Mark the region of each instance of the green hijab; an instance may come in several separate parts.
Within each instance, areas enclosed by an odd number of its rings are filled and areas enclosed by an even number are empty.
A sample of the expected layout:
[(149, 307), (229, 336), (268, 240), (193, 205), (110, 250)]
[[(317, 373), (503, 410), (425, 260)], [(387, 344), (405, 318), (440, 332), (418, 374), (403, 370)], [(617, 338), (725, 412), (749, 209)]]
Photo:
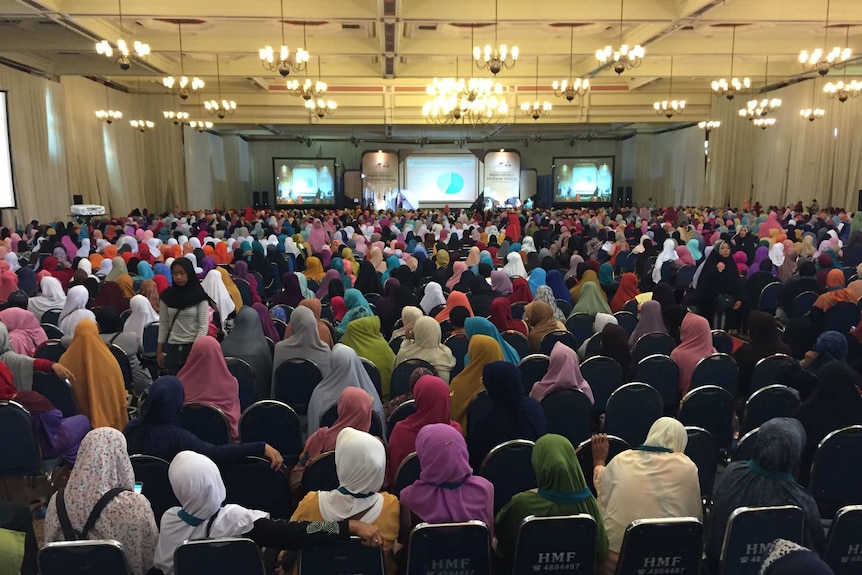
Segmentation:
[(390, 399), (390, 387), (391, 376), (394, 369), (395, 354), (380, 333), (380, 318), (375, 315), (352, 320), (347, 326), (346, 332), (341, 342), (354, 350), (358, 356), (369, 360), (377, 366), (381, 376), (381, 398), (384, 402)]
[(532, 451), (532, 464), (537, 478), (538, 490), (522, 492), (514, 496), (498, 513), (495, 520), (498, 541), (497, 554), (504, 560), (512, 560), (519, 528), (523, 519), (531, 515), (545, 517), (586, 513), (595, 518), (597, 527), (596, 560), (599, 564), (606, 559), (608, 552), (608, 541), (599, 507), (595, 498), (587, 486), (583, 473), (572, 445), (565, 437), (554, 434), (546, 434), (537, 441)]
[(572, 310), (572, 314), (577, 313), (586, 313), (592, 315), (603, 313), (612, 314), (600, 288), (596, 283), (588, 282), (582, 286), (579, 300)]

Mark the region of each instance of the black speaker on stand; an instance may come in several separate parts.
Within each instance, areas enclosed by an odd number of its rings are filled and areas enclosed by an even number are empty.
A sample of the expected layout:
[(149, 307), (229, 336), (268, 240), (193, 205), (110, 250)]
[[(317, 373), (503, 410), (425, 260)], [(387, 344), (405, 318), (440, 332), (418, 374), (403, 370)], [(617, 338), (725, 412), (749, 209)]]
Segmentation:
[(862, 211), (862, 190), (861, 188), (858, 192), (857, 209), (857, 211)]
[(254, 190), (253, 195), (253, 201), (252, 208), (256, 210), (260, 209), (260, 192)]
[(631, 186), (626, 186), (624, 192), (622, 203), (623, 207), (631, 207), (633, 204), (633, 194)]
[(73, 194), (73, 205), (79, 205), (84, 203), (83, 200), (83, 196), (79, 194), (75, 194), (74, 196)]

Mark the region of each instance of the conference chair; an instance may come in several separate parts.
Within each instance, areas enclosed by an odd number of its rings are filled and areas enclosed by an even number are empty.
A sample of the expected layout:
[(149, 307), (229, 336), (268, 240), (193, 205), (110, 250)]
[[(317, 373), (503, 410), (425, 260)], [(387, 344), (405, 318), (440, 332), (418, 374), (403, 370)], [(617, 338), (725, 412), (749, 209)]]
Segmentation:
[(390, 348), (396, 356), (400, 350), (401, 346), (405, 339), (404, 336), (398, 336), (391, 339), (388, 343)]
[(822, 517), (833, 517), (841, 507), (853, 504), (862, 504), (862, 483), (858, 480), (862, 474), (862, 426), (854, 425), (831, 432), (820, 443), (814, 455), (809, 490), (816, 501)]
[(771, 282), (762, 289), (758, 299), (757, 310), (763, 311), (774, 315), (778, 305), (778, 300), (782, 286), (781, 282)]
[(715, 329), (711, 331), (713, 346), (719, 353), (730, 355), (733, 353), (733, 339), (727, 332), (721, 329)]
[(262, 275), (258, 272), (254, 270), (249, 270), (249, 272), (255, 280), (257, 288), (257, 292), (262, 301), (267, 300), (266, 294), (266, 290), (267, 286), (265, 286), (263, 280)]
[(647, 384), (641, 383), (628, 383), (618, 388), (612, 393), (607, 401), (605, 427), (607, 433), (619, 437), (631, 445), (639, 445), (643, 444), (653, 423), (663, 415), (664, 409), (662, 399), (658, 391)]
[(278, 366), (275, 372), (275, 384), (273, 392), (274, 399), (281, 401), (289, 405), (300, 415), (306, 415), (311, 396), (315, 387), (323, 379), (320, 370), (316, 364), (310, 360), (294, 358), (287, 361)]
[(257, 388), (257, 384), (254, 372), (249, 364), (243, 359), (231, 357), (225, 357), (225, 362), (230, 373), (237, 379), (238, 385), (238, 393), (241, 409), (244, 410), (253, 404), (258, 399)]
[(572, 304), (568, 301), (564, 299), (556, 299), (556, 303), (557, 307), (561, 310), (564, 316), (568, 317), (572, 310)]
[(630, 336), (636, 328), (638, 321), (637, 315), (625, 310), (621, 310), (613, 314), (620, 326), (623, 327)]
[[(372, 413), (369, 431), (370, 434), (381, 439), (385, 444), (388, 439), (388, 435), (384, 436), (382, 422), (377, 413)], [(333, 405), (321, 416), (318, 429), (324, 427), (330, 427), (334, 425), (338, 418), (337, 404)]]
[(245, 538), (220, 538), (216, 539), (195, 539), (184, 541), (174, 552), (174, 575), (197, 575), (203, 573), (210, 575), (264, 575), (265, 571), (259, 547), (252, 540)]
[(58, 340), (62, 338), (65, 334), (55, 325), (48, 323), (43, 323), (39, 325), (43, 330), (48, 338), (52, 340)]
[(636, 317), (638, 316), (639, 309), (639, 305), (637, 299), (631, 299), (626, 301), (623, 307), (623, 311), (627, 311)]
[(659, 332), (652, 332), (642, 336), (636, 341), (633, 353), (633, 357), (635, 361), (639, 361), (649, 356), (657, 354), (669, 356), (676, 346), (676, 342), (670, 335)]
[(451, 350), (457, 364), (450, 370), (450, 381), (463, 370), (465, 357), (468, 349), (468, 341), (465, 333), (451, 335), (445, 339), (444, 344)]
[(832, 306), (826, 313), (823, 331), (836, 331), (842, 334), (850, 332), (859, 322), (860, 314), (858, 305), (849, 302), (841, 302)]
[(383, 552), (381, 547), (365, 547), (358, 538), (352, 537), (344, 542), (340, 540), (307, 546), (300, 551), (299, 562), (299, 575), (384, 575), (384, 567)]
[(152, 322), (144, 327), (142, 337), (143, 359), (149, 361), (155, 361), (155, 359), (157, 350), (159, 322)]
[(137, 454), (129, 456), (137, 483), (142, 482), (142, 493), (150, 503), (155, 517), (158, 523), (165, 512), (172, 507), (181, 506), (174, 493), (168, 477), (169, 462), (155, 456)]
[(415, 400), (411, 399), (397, 406), (392, 412), (387, 423), (387, 438), (390, 437), (396, 425), (411, 415), (416, 413), (416, 407)]
[(222, 467), (222, 475), (226, 490), (226, 502), (240, 505), (248, 509), (254, 509), (268, 512), (273, 519), (289, 519), (293, 510), (289, 480), (279, 469), (273, 470), (269, 461), (261, 457), (249, 456)]
[(503, 443), (493, 448), (484, 459), (479, 470), (479, 475), (489, 480), (494, 485), (494, 509), (495, 515), (515, 494), (538, 487), (531, 459), (534, 442), (521, 439), (515, 439)]
[(648, 519), (636, 520), (627, 527), (623, 539), (615, 575), (638, 575), (646, 573), (673, 573), (698, 574), (701, 565), (703, 542), (703, 526), (695, 517)]
[(407, 575), (424, 575), (441, 571), (441, 566), (450, 566), (454, 571), (476, 575), (491, 575), (491, 559), (490, 538), (487, 526), (481, 521), (472, 520), (458, 523), (446, 523), (438, 524), (420, 523), (411, 532), (408, 546)]
[(42, 459), (39, 441), (35, 435), (30, 415), (26, 409), (15, 401), (0, 401), (0, 435), (3, 439), (0, 448), (0, 477), (14, 477), (23, 476), (34, 477), (42, 474)]
[(365, 370), (376, 390), (377, 390), (378, 396), (382, 397), (382, 377), (378, 368), (372, 361), (364, 357), (360, 357), (360, 360)]
[(569, 575), (591, 575), (595, 574), (597, 521), (586, 513), (574, 515), (542, 517), (531, 515), (525, 518), (520, 525), (514, 553), (512, 574), (517, 575), (538, 572), (554, 572)]
[(690, 389), (694, 389), (706, 385), (717, 385), (729, 392), (732, 396), (736, 395), (739, 377), (739, 369), (735, 360), (729, 355), (722, 353), (715, 353), (702, 359), (698, 362), (692, 375)]
[(601, 333), (595, 333), (587, 339), (586, 344), (585, 352), (586, 358), (597, 356), (601, 354)]
[(862, 557), (862, 504), (842, 507), (835, 516), (830, 527), (825, 550), (822, 555), (823, 559), (832, 569), (835, 575), (857, 575), (862, 569), (860, 557)]
[(546, 375), (549, 364), (549, 359), (548, 355), (540, 354), (531, 354), (522, 358), (518, 365), (521, 381), (525, 394), (529, 395), (534, 384), (539, 381)]
[(132, 393), (133, 389), (133, 381), (131, 367), (128, 357), (125, 351), (116, 344), (108, 344), (108, 348), (115, 360), (116, 360), (122, 374), (124, 385), (127, 392)]
[(688, 436), (687, 444), (684, 452), (697, 466), (702, 501), (709, 502), (711, 498), (720, 459), (719, 451), (711, 434), (706, 430), (699, 427), (690, 426), (685, 428)]
[(334, 451), (328, 451), (317, 456), (307, 463), (303, 473), (301, 485), (304, 493), (315, 491), (330, 491), (338, 488), (340, 483), (337, 474)]
[(52, 324), (50, 325), (58, 326), (59, 321), (59, 317), (63, 309), (50, 309), (43, 313), (41, 319), (41, 323)]
[(253, 305), (253, 296), (251, 288), (249, 283), (243, 279), (235, 278), (233, 280), (237, 287), (241, 297), (242, 302), (244, 306), (249, 306)]
[(734, 450), (731, 461), (747, 461), (753, 458), (756, 439), (759, 432), (759, 427), (750, 430), (741, 437), (740, 437)]
[(486, 390), (482, 388), (471, 400), (467, 408), (466, 417), (468, 427), (472, 425), (479, 420), (483, 416), (492, 410), (493, 404)]
[(791, 417), (801, 403), (799, 392), (792, 388), (782, 385), (769, 385), (754, 392), (747, 400), (741, 426), (741, 433), (758, 427), (771, 419), (779, 417)]
[[(284, 314), (284, 319), (276, 318), (278, 320), (283, 322), (285, 326), (290, 322), (290, 319), (295, 308), (289, 305), (283, 304), (276, 304), (271, 307), (270, 310), (278, 308), (282, 310)], [(284, 332), (279, 335), (283, 338)]]
[(659, 354), (653, 354), (642, 359), (637, 363), (634, 380), (646, 383), (650, 385), (659, 392), (665, 407), (665, 414), (675, 415), (679, 402), (679, 369), (675, 362), (668, 356)]
[[(593, 479), (593, 460), (591, 439), (588, 438), (579, 444), (575, 449), (578, 460), (583, 472), (587, 485), (595, 496), (596, 491)], [(609, 451), (606, 463), (608, 463), (618, 454), (631, 448), (623, 439), (612, 435), (608, 435)]]
[(66, 350), (65, 346), (58, 340), (49, 340), (44, 342), (37, 347), (34, 353), (34, 358), (41, 359), (47, 359), (53, 362), (59, 362), (59, 359)]
[(39, 393), (49, 400), (54, 407), (61, 411), (64, 417), (70, 417), (78, 414), (75, 398), (69, 380), (62, 379), (53, 372), (45, 372), (33, 371), (33, 391)]
[(523, 358), (530, 355), (529, 345), (527, 337), (523, 333), (513, 330), (507, 330), (502, 333), (501, 336), (504, 341), (513, 347), (520, 357)]
[(540, 353), (546, 355), (550, 355), (551, 351), (558, 341), (562, 343), (571, 349), (576, 351), (580, 345), (573, 334), (565, 330), (555, 330), (545, 335), (542, 340), (540, 346)]
[(806, 291), (798, 294), (793, 300), (790, 312), (790, 318), (800, 318), (810, 312), (819, 295), (815, 292), (811, 291)]
[(37, 558), (39, 573), (43, 575), (133, 575), (122, 545), (117, 540), (85, 540), (83, 541), (66, 541), (49, 543), (39, 550)]
[(415, 369), (424, 368), (436, 374), (434, 366), (428, 362), (420, 359), (409, 359), (396, 365), (391, 376), (391, 397), (396, 397), (409, 394), (411, 390), (410, 385), (410, 379)]
[(584, 313), (573, 313), (565, 322), (566, 329), (574, 336), (574, 341), (573, 349), (577, 350), (579, 346), (593, 334), (595, 319), (593, 315)]
[(591, 426), (592, 404), (586, 394), (576, 389), (558, 389), (544, 396), (541, 401), (541, 405), (546, 417), (548, 433), (558, 434), (567, 438), (574, 447), (591, 436)]
[(580, 365), (582, 375), (590, 385), (594, 397), (593, 412), (600, 413), (605, 411), (607, 402), (612, 393), (623, 384), (623, 371), (621, 366), (612, 358), (604, 356), (596, 356), (588, 359)]
[(732, 512), (727, 524), (721, 554), (721, 568), (720, 575), (757, 575), (760, 571), (762, 560), (769, 545), (777, 539), (783, 539), (800, 544), (803, 544), (804, 513), (799, 507), (791, 505), (786, 506), (739, 508)]
[(734, 398), (727, 390), (715, 385), (706, 385), (701, 387), (693, 389), (686, 394), (681, 401), (678, 418), (684, 426), (694, 426), (703, 428), (711, 433), (719, 449), (726, 449), (730, 447), (733, 434), (733, 420)]
[[(286, 332), (288, 324), (284, 321), (280, 319), (273, 319), (272, 322), (275, 329), (280, 339), (284, 339), (284, 336)], [(290, 317), (289, 313), (287, 317)]]
[(749, 394), (753, 394), (759, 390), (775, 383), (777, 374), (782, 365), (789, 361), (794, 361), (791, 357), (785, 354), (773, 354), (773, 355), (760, 359), (756, 364), (753, 370), (749, 390)]
[(419, 479), (421, 471), (420, 461), (416, 452), (412, 452), (402, 460), (397, 469), (392, 492), (398, 498), (402, 490), (411, 485)]
[(177, 419), (177, 425), (190, 432), (203, 441), (217, 445), (229, 444), (231, 439), (231, 432), (229, 422), (222, 410), (214, 406), (204, 403), (192, 402), (184, 405)]
[(270, 445), (281, 453), (287, 465), (296, 463), (304, 448), (300, 419), (296, 412), (287, 404), (274, 400), (263, 400), (253, 404), (244, 410), (240, 418), (238, 427), (241, 441), (247, 443), (251, 442), (262, 441)]
[(527, 302), (516, 302), (511, 305), (511, 311), (513, 319), (518, 320), (523, 319), (524, 312)]

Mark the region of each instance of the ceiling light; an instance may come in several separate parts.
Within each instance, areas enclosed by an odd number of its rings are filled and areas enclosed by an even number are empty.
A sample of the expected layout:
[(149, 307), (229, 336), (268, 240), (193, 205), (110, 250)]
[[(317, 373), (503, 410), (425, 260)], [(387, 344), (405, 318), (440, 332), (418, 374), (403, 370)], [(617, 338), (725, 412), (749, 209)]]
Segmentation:
[[(512, 46), (510, 51), (506, 44), (498, 45), (497, 41), (498, 23), (498, 0), (495, 0), (494, 33), (494, 45), (486, 44), (483, 51), (479, 46), (474, 45), (473, 50), (473, 57), (479, 70), (486, 69), (490, 70), (492, 74), (496, 75), (503, 69), (510, 69), (514, 67), (519, 56), (519, 50), (517, 46)], [(471, 25), (471, 37), (473, 28)]]
[(862, 91), (862, 82), (855, 80), (849, 82), (839, 81), (834, 83), (830, 82), (825, 84), (823, 91), (829, 99), (836, 99), (842, 103), (846, 101), (850, 98), (856, 98)]
[(825, 115), (825, 110), (818, 108), (809, 108), (805, 109), (800, 109), (800, 116), (805, 119), (809, 120), (811, 122), (823, 118)]
[(95, 112), (96, 117), (101, 121), (104, 121), (105, 123), (110, 125), (113, 121), (122, 119), (123, 114), (119, 111), (111, 110), (99, 110)]
[(588, 79), (576, 78), (573, 79), (573, 36), (574, 26), (570, 26), (570, 42), (569, 73), (568, 78), (561, 81), (554, 81), (552, 85), (555, 96), (560, 97), (564, 97), (570, 102), (574, 100), (575, 96), (583, 97), (590, 88), (590, 83)]
[(596, 51), (596, 57), (602, 67), (612, 67), (615, 72), (619, 75), (628, 69), (636, 68), (640, 66), (644, 57), (645, 53), (644, 49), (639, 44), (632, 46), (623, 43), (623, 20), (624, 0), (620, 0), (620, 22), (619, 31), (620, 47), (616, 49), (609, 45)]
[(521, 104), (521, 110), (524, 115), (530, 117), (535, 120), (550, 115), (552, 108), (552, 104), (547, 101), (539, 101), (538, 92), (539, 77), (538, 73), (539, 59), (537, 56), (536, 63), (535, 90), (535, 100), (532, 102), (525, 102)]
[(182, 38), (182, 21), (178, 21), (179, 47), (180, 51), (181, 77), (170, 76), (162, 78), (162, 83), (169, 93), (179, 96), (182, 100), (186, 100), (191, 95), (196, 94), (205, 87), (205, 82), (198, 77), (188, 78), (184, 72), (184, 56)]
[(810, 51), (806, 50), (801, 51), (799, 57), (799, 61), (806, 71), (815, 71), (822, 76), (828, 74), (831, 68), (838, 68), (844, 66), (852, 55), (852, 50), (846, 45), (849, 38), (849, 33), (850, 25), (847, 26), (847, 37), (845, 41), (845, 47), (833, 47), (830, 51), (826, 47), (828, 44), (828, 36), (831, 0), (827, 0), (826, 19), (825, 21), (824, 32), (823, 48), (818, 47)]
[(191, 128), (195, 129), (200, 132), (203, 132), (210, 129), (214, 126), (213, 122), (209, 121), (198, 121), (193, 120), (189, 124)]
[(721, 78), (721, 79), (712, 81), (711, 86), (714, 93), (719, 96), (723, 96), (732, 101), (737, 94), (751, 87), (751, 81), (749, 77), (739, 78), (733, 76), (735, 53), (735, 39), (737, 26), (733, 25), (732, 45), (731, 56), (730, 79)]
[(752, 122), (753, 125), (760, 128), (764, 130), (776, 124), (776, 118), (755, 118)]
[(175, 125), (179, 125), (185, 122), (189, 119), (189, 115), (187, 112), (179, 111), (167, 111), (163, 111), (164, 118)]
[(710, 120), (708, 121), (702, 121), (697, 124), (698, 128), (707, 131), (705, 132), (710, 132), (721, 127), (721, 122), (717, 120)]
[(687, 102), (683, 100), (672, 99), (673, 91), (673, 57), (671, 57), (670, 80), (668, 94), (668, 99), (654, 102), (653, 107), (655, 111), (658, 115), (664, 115), (669, 119), (676, 115), (683, 113)]
[(235, 113), (237, 106), (236, 102), (233, 100), (222, 99), (221, 92), (219, 55), (216, 53), (217, 73), (218, 97), (219, 98), (206, 101), (204, 103), (205, 108), (209, 114), (214, 114), (220, 119), (224, 119), (226, 115), (232, 115)]
[(337, 103), (332, 100), (326, 100), (320, 99), (307, 100), (305, 103), (305, 107), (310, 115), (323, 119), (325, 116), (333, 114), (337, 108)]
[(777, 98), (769, 99), (764, 98), (760, 100), (752, 100), (748, 102), (745, 108), (739, 110), (739, 116), (752, 120), (761, 117), (765, 117), (769, 114), (778, 110), (782, 104), (782, 100)]
[[(286, 77), (292, 72), (300, 73), (306, 71), (309, 54), (305, 49), (298, 47), (292, 55), (289, 49), (285, 42), (284, 25), (284, 2), (281, 0), (280, 4), (281, 8), (280, 27), (281, 25), (281, 45), (278, 54), (271, 45), (267, 45), (259, 50), (259, 56), (264, 69), (273, 72), (278, 72), (282, 77)], [(307, 47), (306, 26), (303, 22), (303, 35), (304, 43)]]
[(149, 120), (130, 120), (131, 127), (138, 130), (142, 133), (155, 127), (155, 123)]
[[(128, 70), (131, 65), (130, 57), (132, 54), (125, 39), (123, 39), (124, 33), (122, 9), (121, 0), (118, 0), (118, 9), (120, 32), (120, 37), (117, 41), (117, 51), (120, 55), (117, 59), (117, 63), (122, 70)], [(114, 49), (108, 41), (103, 39), (95, 45), (97, 53), (110, 59), (114, 57)], [(132, 45), (135, 56), (141, 59), (146, 58), (150, 53), (150, 45), (135, 40)]]

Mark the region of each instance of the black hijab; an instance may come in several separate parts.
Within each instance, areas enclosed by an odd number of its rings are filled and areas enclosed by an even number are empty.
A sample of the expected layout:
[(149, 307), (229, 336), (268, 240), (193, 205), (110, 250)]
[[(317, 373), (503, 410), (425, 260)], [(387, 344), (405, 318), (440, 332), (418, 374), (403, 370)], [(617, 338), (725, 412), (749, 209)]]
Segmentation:
[(189, 259), (185, 258), (177, 258), (171, 265), (171, 273), (175, 268), (180, 267), (186, 274), (188, 279), (185, 286), (179, 286), (175, 283), (163, 291), (160, 298), (168, 307), (176, 309), (184, 309), (195, 306), (204, 301), (208, 301), (209, 299), (195, 273), (194, 268)]

